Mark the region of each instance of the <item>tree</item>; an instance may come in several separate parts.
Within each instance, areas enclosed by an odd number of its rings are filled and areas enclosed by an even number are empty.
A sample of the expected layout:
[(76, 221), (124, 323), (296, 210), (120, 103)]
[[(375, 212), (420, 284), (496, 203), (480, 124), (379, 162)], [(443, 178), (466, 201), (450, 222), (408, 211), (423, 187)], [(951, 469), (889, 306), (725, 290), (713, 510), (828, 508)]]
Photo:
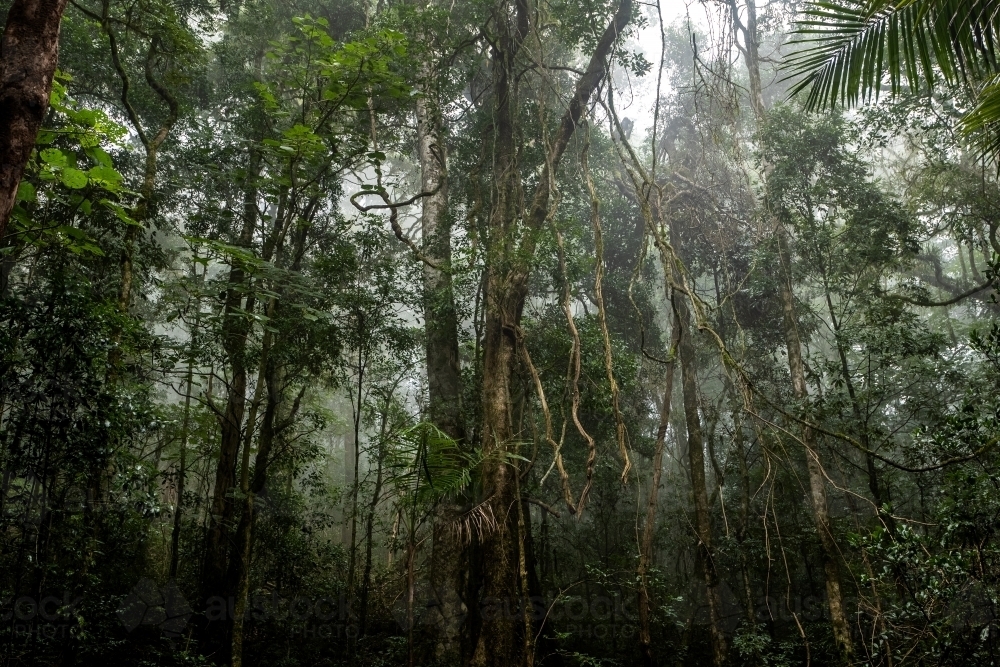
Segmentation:
[(47, 110), (59, 53), (59, 35), (62, 16), (66, 6), (66, 0), (15, 0), (9, 8), (0, 51), (0, 114), (5, 120), (0, 132), (0, 239), (4, 238), (9, 217), (14, 206), (24, 168), (34, 147), (35, 139)]

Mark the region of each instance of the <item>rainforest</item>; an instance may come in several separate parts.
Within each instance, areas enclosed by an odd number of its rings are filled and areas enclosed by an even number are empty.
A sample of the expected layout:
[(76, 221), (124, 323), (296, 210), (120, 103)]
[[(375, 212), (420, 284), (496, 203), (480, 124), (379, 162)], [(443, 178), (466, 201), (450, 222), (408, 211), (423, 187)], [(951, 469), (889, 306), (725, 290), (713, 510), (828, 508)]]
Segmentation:
[(1000, 661), (1000, 0), (0, 0), (0, 494), (0, 666), (168, 667), (979, 667)]

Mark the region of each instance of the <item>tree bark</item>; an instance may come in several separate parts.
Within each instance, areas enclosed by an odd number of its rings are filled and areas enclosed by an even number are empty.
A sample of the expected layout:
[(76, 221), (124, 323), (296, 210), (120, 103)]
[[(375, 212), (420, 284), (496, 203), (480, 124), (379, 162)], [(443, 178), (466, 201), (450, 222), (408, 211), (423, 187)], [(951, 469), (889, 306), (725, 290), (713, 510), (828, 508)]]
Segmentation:
[(675, 312), (668, 361), (664, 374), (665, 378), (664, 391), (652, 463), (652, 477), (640, 546), (640, 554), (637, 572), (640, 584), (638, 593), (639, 639), (641, 649), (646, 667), (655, 667), (657, 660), (652, 648), (651, 633), (651, 613), (648, 589), (648, 572), (653, 560), (653, 539), (655, 531), (659, 489), (661, 481), (663, 456), (666, 434), (670, 419), (677, 350), (681, 329), (679, 318)]
[[(252, 478), (249, 474), (249, 450), (251, 443), (253, 424), (248, 422), (244, 454), (241, 487), (243, 494), (243, 507), (234, 542), (235, 550), (229, 564), (228, 578), (230, 599), (235, 600), (228, 645), (231, 667), (242, 667), (244, 626), (249, 598), (256, 497), (263, 491), (267, 483), (272, 451), (278, 437), (293, 424), (300, 407), (305, 388), (301, 390), (288, 409), (284, 408), (287, 369), (279, 365), (278, 355), (270, 354), (274, 346), (281, 348), (286, 341), (279, 339), (275, 341), (273, 331), (266, 330), (263, 338), (260, 363), (261, 367), (259, 385), (263, 382), (267, 397), (265, 403)], [(291, 272), (298, 272), (308, 234), (308, 225), (296, 232)], [(268, 319), (275, 322), (285, 290), (278, 288), (279, 295), (270, 297), (265, 310)], [(269, 258), (276, 244), (270, 244), (270, 249), (264, 251), (265, 257)], [(279, 243), (277, 256), (279, 265), (282, 255)]]
[[(834, 639), (844, 664), (849, 663), (853, 650), (849, 624), (845, 613), (840, 582), (838, 551), (832, 534), (826, 495), (825, 478), (816, 442), (815, 432), (806, 426), (802, 431), (802, 441), (806, 449), (806, 459), (810, 488), (810, 499), (814, 521), (820, 542), (830, 616)], [(783, 329), (794, 396), (799, 402), (808, 399), (808, 394), (791, 282), (791, 262), (786, 229), (779, 223), (777, 227), (777, 236), (782, 275), (780, 279), (780, 292), (783, 314)]]
[(360, 431), (362, 415), (362, 404), (363, 396), (362, 392), (364, 376), (362, 354), (362, 347), (358, 349), (358, 377), (356, 402), (353, 415), (353, 428), (350, 457), (351, 470), (349, 471), (352, 476), (351, 485), (349, 534), (348, 585), (348, 602), (353, 603), (356, 589), (357, 533), (357, 526), (358, 504), (360, 488)]
[[(482, 449), (488, 460), (482, 470), (482, 491), (497, 526), (477, 545), (478, 598), (483, 602), (483, 609), (473, 609), (477, 631), (472, 639), (471, 665), (507, 667), (524, 664), (530, 657), (525, 655), (524, 626), (515, 613), (520, 590), (516, 479), (517, 467), (504, 456), (513, 440), (511, 380), (520, 341), (520, 322), (528, 291), (528, 282), (535, 250), (535, 235), (548, 216), (550, 195), (558, 165), (598, 85), (605, 76), (612, 47), (632, 16), (632, 0), (621, 0), (614, 15), (594, 50), (586, 71), (578, 79), (573, 97), (563, 117), (526, 213), (520, 205), (521, 176), (517, 166), (516, 119), (519, 100), (515, 62), (519, 50), (531, 27), (527, 2), (516, 0), (512, 11), (503, 6), (497, 14), (508, 18), (498, 22), (500, 33), (493, 49), (494, 124), (491, 142), (494, 147), (494, 200), (489, 220), (490, 234), (484, 294), (482, 405)], [(515, 224), (520, 217), (526, 224)]]
[(14, 0), (9, 10), (0, 48), (0, 118), (4, 119), (0, 124), (0, 240), (4, 236), (25, 166), (35, 145), (36, 137), (48, 107), (53, 79), (58, 60), (60, 25), (67, 0)]
[(376, 479), (366, 517), (365, 534), (365, 563), (362, 578), (359, 610), (360, 630), (360, 635), (365, 635), (367, 631), (368, 611), (372, 580), (374, 535), (374, 526), (376, 513), (381, 499), (384, 476), (384, 467), (386, 444), (389, 406), (387, 401), (381, 417), (381, 423), (376, 454)]
[[(254, 308), (253, 295), (247, 296), (247, 303), (243, 305), (243, 292), (247, 281), (244, 269), (235, 260), (229, 274), (222, 324), (222, 344), (230, 369), (230, 381), (227, 385), (227, 398), (224, 412), (219, 416), (220, 436), (219, 460), (217, 464), (210, 511), (205, 560), (202, 576), (202, 595), (207, 597), (225, 587), (227, 568), (227, 546), (229, 541), (230, 523), (235, 509), (230, 495), (236, 483), (236, 470), (239, 451), (242, 440), (247, 384), (246, 342), (250, 331), (250, 321), (241, 310), (250, 311)], [(254, 236), (257, 218), (256, 187), (255, 182), (260, 165), (259, 155), (254, 151), (251, 155), (248, 185), (245, 194), (243, 227), (237, 244), (249, 249)]]
[(266, 484), (271, 452), (279, 427), (275, 424), (283, 393), (280, 387), (276, 363), (268, 358), (264, 375), (267, 388), (267, 396), (258, 443), (258, 452), (254, 465), (254, 474), (244, 494), (243, 507), (234, 542), (236, 548), (230, 567), (230, 579), (233, 583), (234, 608), (231, 632), (231, 667), (242, 667), (244, 626), (249, 596), (250, 572), (255, 514), (255, 497), (263, 491)]
[[(451, 221), (448, 206), (447, 158), (443, 121), (438, 100), (435, 76), (431, 66), (426, 65), (423, 72), (423, 94), (417, 98), (416, 109), (422, 191), (435, 193), (423, 199), (421, 224), (425, 256), (442, 269), (435, 268), (425, 263), (423, 269), (423, 291), (428, 389), (428, 417), (443, 432), (458, 442), (465, 441), (461, 413), (461, 375), (458, 345), (458, 328), (451, 277)], [(436, 602), (438, 636), (436, 652), (439, 659), (458, 658), (462, 620), (466, 609), (461, 595), (462, 567), (462, 546), (452, 525), (460, 516), (462, 509), (459, 503), (443, 499), (436, 508), (432, 536), (431, 583)]]
[(699, 412), (697, 355), (693, 342), (689, 311), (683, 294), (675, 292), (672, 299), (676, 320), (680, 323), (681, 332), (678, 347), (682, 373), (682, 389), (687, 435), (687, 446), (695, 513), (695, 528), (698, 540), (697, 551), (697, 564), (705, 583), (714, 665), (721, 667), (726, 660), (727, 642), (721, 628), (719, 581), (712, 542), (711, 521), (705, 471), (704, 442)]
[(193, 386), (194, 360), (197, 347), (197, 332), (200, 322), (200, 300), (196, 299), (196, 311), (194, 327), (191, 333), (191, 338), (187, 372), (185, 383), (186, 389), (185, 394), (177, 485), (177, 497), (171, 539), (171, 557), (169, 569), (169, 579), (176, 579), (179, 561), (180, 536), (183, 510), (183, 495), (185, 490), (186, 474), (186, 454), (190, 431), (190, 410), (191, 394)]

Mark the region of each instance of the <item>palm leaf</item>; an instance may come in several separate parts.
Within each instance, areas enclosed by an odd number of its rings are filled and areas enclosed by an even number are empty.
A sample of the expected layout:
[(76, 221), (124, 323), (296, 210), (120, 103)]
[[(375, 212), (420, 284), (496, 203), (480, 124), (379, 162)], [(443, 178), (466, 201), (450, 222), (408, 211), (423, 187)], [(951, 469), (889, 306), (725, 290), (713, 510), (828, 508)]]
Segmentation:
[(806, 108), (813, 110), (855, 105), (878, 98), (886, 82), (893, 97), (902, 94), (904, 81), (909, 91), (931, 90), (941, 83), (974, 87), (976, 82), (996, 73), (996, 37), (999, 27), (997, 17), (1000, 0), (815, 0), (808, 4), (796, 27), (792, 44), (801, 48), (789, 57), (785, 65), (786, 79), (796, 79), (790, 95), (806, 92)]
[(431, 505), (442, 499), (457, 496), (471, 484), (473, 470), (482, 462), (482, 454), (477, 450), (468, 450), (429, 422), (420, 422), (402, 432), (389, 451), (386, 462), (390, 472), (390, 480), (400, 494), (408, 496), (419, 504)]

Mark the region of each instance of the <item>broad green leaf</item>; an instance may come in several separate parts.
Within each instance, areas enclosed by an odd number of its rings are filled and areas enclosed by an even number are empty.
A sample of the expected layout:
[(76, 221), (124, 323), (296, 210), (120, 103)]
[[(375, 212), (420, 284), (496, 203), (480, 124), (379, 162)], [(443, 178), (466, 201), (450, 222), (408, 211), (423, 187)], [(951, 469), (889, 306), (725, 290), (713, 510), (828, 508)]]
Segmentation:
[(98, 146), (86, 149), (87, 155), (101, 166), (109, 168), (113, 166), (111, 157), (107, 152)]
[(37, 200), (37, 194), (34, 186), (29, 182), (25, 181), (21, 181), (19, 185), (16, 197), (16, 201), (20, 201), (33, 202)]
[(141, 223), (133, 219), (124, 208), (120, 205), (104, 198), (100, 203), (114, 212), (117, 218), (128, 225), (141, 226)]
[(97, 181), (106, 186), (115, 187), (119, 185), (122, 181), (122, 176), (118, 171), (109, 166), (102, 165), (91, 168), (87, 173), (88, 177), (93, 181)]
[(65, 167), (61, 173), (61, 179), (63, 184), (67, 187), (73, 189), (81, 189), (86, 187), (88, 183), (88, 177), (86, 173), (77, 169), (70, 167)]
[(44, 163), (57, 167), (64, 167), (68, 166), (69, 162), (68, 156), (62, 151), (56, 148), (50, 148), (40, 151), (39, 156)]

